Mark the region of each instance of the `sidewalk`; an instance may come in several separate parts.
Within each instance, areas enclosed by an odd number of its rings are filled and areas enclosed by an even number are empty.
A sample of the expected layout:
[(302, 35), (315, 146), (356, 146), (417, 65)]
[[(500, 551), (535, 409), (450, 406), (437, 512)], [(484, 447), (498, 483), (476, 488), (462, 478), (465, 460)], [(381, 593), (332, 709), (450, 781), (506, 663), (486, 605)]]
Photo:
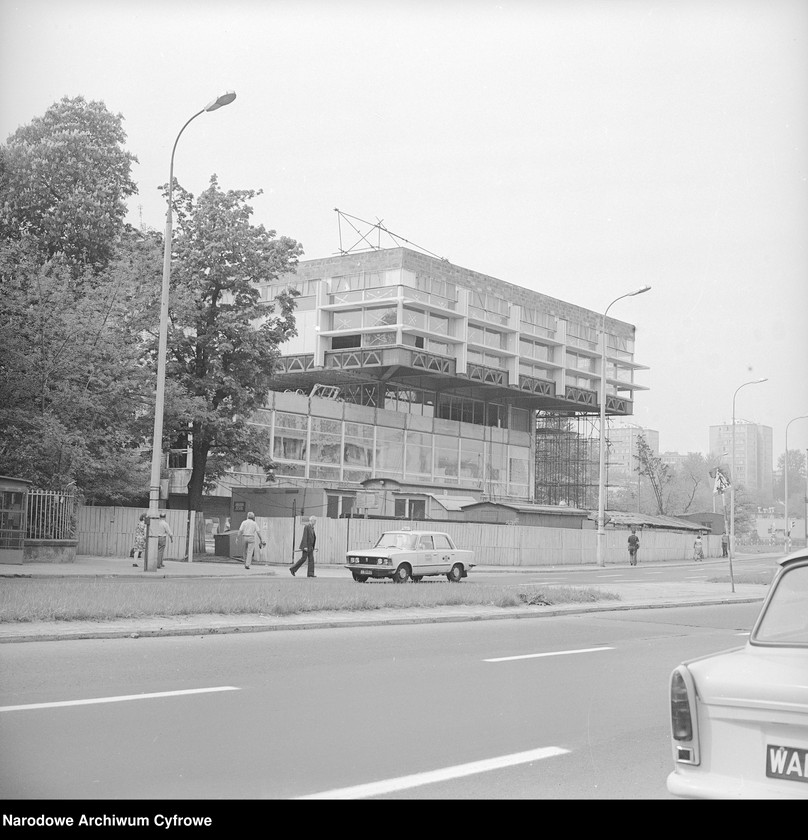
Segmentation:
[[(621, 580), (622, 576), (631, 577), (633, 569), (627, 565), (607, 566), (611, 578), (595, 588), (617, 595), (620, 599), (583, 604), (513, 607), (455, 606), (412, 609), (386, 609), (357, 612), (339, 611), (281, 616), (249, 615), (201, 615), (96, 621), (0, 623), (0, 642), (42, 641), (70, 639), (143, 637), (173, 635), (196, 635), (277, 630), (365, 626), (384, 624), (409, 624), (540, 617), (645, 608), (752, 602), (762, 601), (769, 589), (765, 585), (736, 583), (733, 592), (729, 581), (717, 583), (686, 580), (667, 582)], [(239, 561), (220, 558), (198, 559), (191, 563), (166, 560), (163, 569), (145, 572), (128, 558), (78, 556), (74, 563), (28, 563), (21, 565), (0, 565), (0, 579), (29, 578), (33, 579), (114, 578), (163, 579), (276, 577), (294, 584), (285, 565), (255, 565), (247, 571)], [(540, 575), (551, 585), (557, 572), (591, 571), (591, 567), (546, 567), (524, 568), (477, 566), (470, 573), (475, 577), (496, 573), (518, 577), (525, 574)], [(348, 572), (342, 566), (317, 564), (317, 579), (348, 579)], [(715, 564), (715, 578), (728, 576), (726, 562), (714, 558), (708, 565)], [(740, 558), (735, 558), (735, 576), (738, 569)]]

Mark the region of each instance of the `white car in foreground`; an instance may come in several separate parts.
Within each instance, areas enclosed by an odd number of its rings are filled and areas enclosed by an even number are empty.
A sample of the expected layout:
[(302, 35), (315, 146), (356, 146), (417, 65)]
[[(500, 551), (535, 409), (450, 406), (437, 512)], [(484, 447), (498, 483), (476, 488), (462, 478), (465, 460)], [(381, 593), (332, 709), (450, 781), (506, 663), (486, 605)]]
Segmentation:
[(688, 661), (678, 666), (671, 675), (670, 694), (674, 769), (667, 779), (667, 788), (673, 794), (684, 797), (721, 799), (808, 798), (808, 548), (783, 558), (745, 647)]
[(347, 553), (345, 567), (350, 570), (355, 581), (362, 582), (375, 578), (391, 578), (395, 583), (418, 582), (425, 576), (445, 575), (450, 582), (459, 582), (466, 577), (473, 564), (473, 551), (457, 548), (450, 536), (444, 532), (402, 529), (383, 533), (373, 548), (352, 550)]

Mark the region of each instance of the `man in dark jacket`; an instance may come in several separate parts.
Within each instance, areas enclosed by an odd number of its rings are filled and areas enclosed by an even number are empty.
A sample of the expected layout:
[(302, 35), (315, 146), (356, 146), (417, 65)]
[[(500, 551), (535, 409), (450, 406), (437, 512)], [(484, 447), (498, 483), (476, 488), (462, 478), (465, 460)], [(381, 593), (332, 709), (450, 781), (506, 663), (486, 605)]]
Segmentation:
[(316, 517), (312, 516), (304, 528), (302, 537), (299, 546), (301, 550), (301, 557), (295, 564), (290, 567), (290, 571), (293, 577), (305, 562), (307, 565), (307, 577), (311, 578), (316, 577), (314, 570), (314, 555), (316, 540), (315, 526), (316, 522)]

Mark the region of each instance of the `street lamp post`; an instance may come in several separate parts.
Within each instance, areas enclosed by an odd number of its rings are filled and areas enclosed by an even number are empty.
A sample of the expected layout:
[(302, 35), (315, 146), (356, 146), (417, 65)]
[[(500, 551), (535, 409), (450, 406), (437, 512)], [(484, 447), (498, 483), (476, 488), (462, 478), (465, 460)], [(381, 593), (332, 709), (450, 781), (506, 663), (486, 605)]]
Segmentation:
[[(808, 415), (805, 415), (793, 418), (787, 423), (785, 433), (784, 481), (784, 553), (788, 554), (790, 550), (790, 536), (788, 508), (788, 429), (792, 422), (799, 419), (808, 419)], [(808, 528), (808, 521), (805, 526)]]
[[(153, 429), (149, 511), (147, 526), (159, 516), (160, 480), (162, 461), (162, 444), (165, 392), (165, 372), (167, 347), (168, 313), (171, 264), (173, 183), (174, 157), (178, 142), (186, 127), (197, 117), (205, 112), (210, 112), (231, 103), (236, 97), (235, 91), (228, 91), (218, 97), (192, 116), (183, 126), (175, 139), (171, 154), (165, 236), (159, 332), (155, 412)], [(154, 557), (150, 550), (156, 547), (156, 537), (150, 537), (147, 541), (144, 563), (144, 572), (156, 567), (156, 563), (150, 567), (150, 556)]]
[(622, 295), (612, 301), (603, 313), (601, 328), (601, 371), (600, 394), (600, 421), (598, 519), (596, 551), (597, 566), (605, 566), (605, 467), (606, 463), (605, 450), (606, 443), (605, 424), (607, 352), (606, 333), (606, 315), (613, 304), (626, 297), (638, 295), (648, 291), (651, 287), (647, 285), (637, 290)]
[(757, 384), (768, 381), (766, 377), (746, 382), (736, 389), (733, 395), (732, 408), (732, 426), (731, 459), (730, 504), (730, 525), (729, 548), (729, 562), (732, 592), (735, 593), (732, 562), (735, 548), (735, 488), (737, 480), (736, 469), (736, 436), (735, 432), (736, 424), (735, 416), (736, 398), (739, 391), (748, 385)]

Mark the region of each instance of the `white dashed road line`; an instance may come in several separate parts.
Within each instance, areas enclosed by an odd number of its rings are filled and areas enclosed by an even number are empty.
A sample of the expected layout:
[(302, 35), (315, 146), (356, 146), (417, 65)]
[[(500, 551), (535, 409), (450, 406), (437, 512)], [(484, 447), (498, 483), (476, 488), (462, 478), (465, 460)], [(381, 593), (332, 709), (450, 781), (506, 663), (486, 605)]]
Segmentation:
[(391, 793), (416, 787), (450, 780), (566, 754), (569, 750), (557, 747), (545, 747), (532, 750), (421, 773), (350, 787), (297, 797), (302, 800), (327, 799), (359, 799)]
[(493, 663), (545, 657), (557, 656), (604, 651), (613, 650), (614, 648), (607, 646), (572, 650), (546, 652), (487, 659), (482, 661)]
[(230, 686), (215, 687), (162, 692), (143, 694), (127, 695), (66, 701), (6, 706), (0, 707), (0, 712), (29, 710), (109, 703), (167, 697), (181, 696), (205, 693), (240, 690), (236, 687)]

